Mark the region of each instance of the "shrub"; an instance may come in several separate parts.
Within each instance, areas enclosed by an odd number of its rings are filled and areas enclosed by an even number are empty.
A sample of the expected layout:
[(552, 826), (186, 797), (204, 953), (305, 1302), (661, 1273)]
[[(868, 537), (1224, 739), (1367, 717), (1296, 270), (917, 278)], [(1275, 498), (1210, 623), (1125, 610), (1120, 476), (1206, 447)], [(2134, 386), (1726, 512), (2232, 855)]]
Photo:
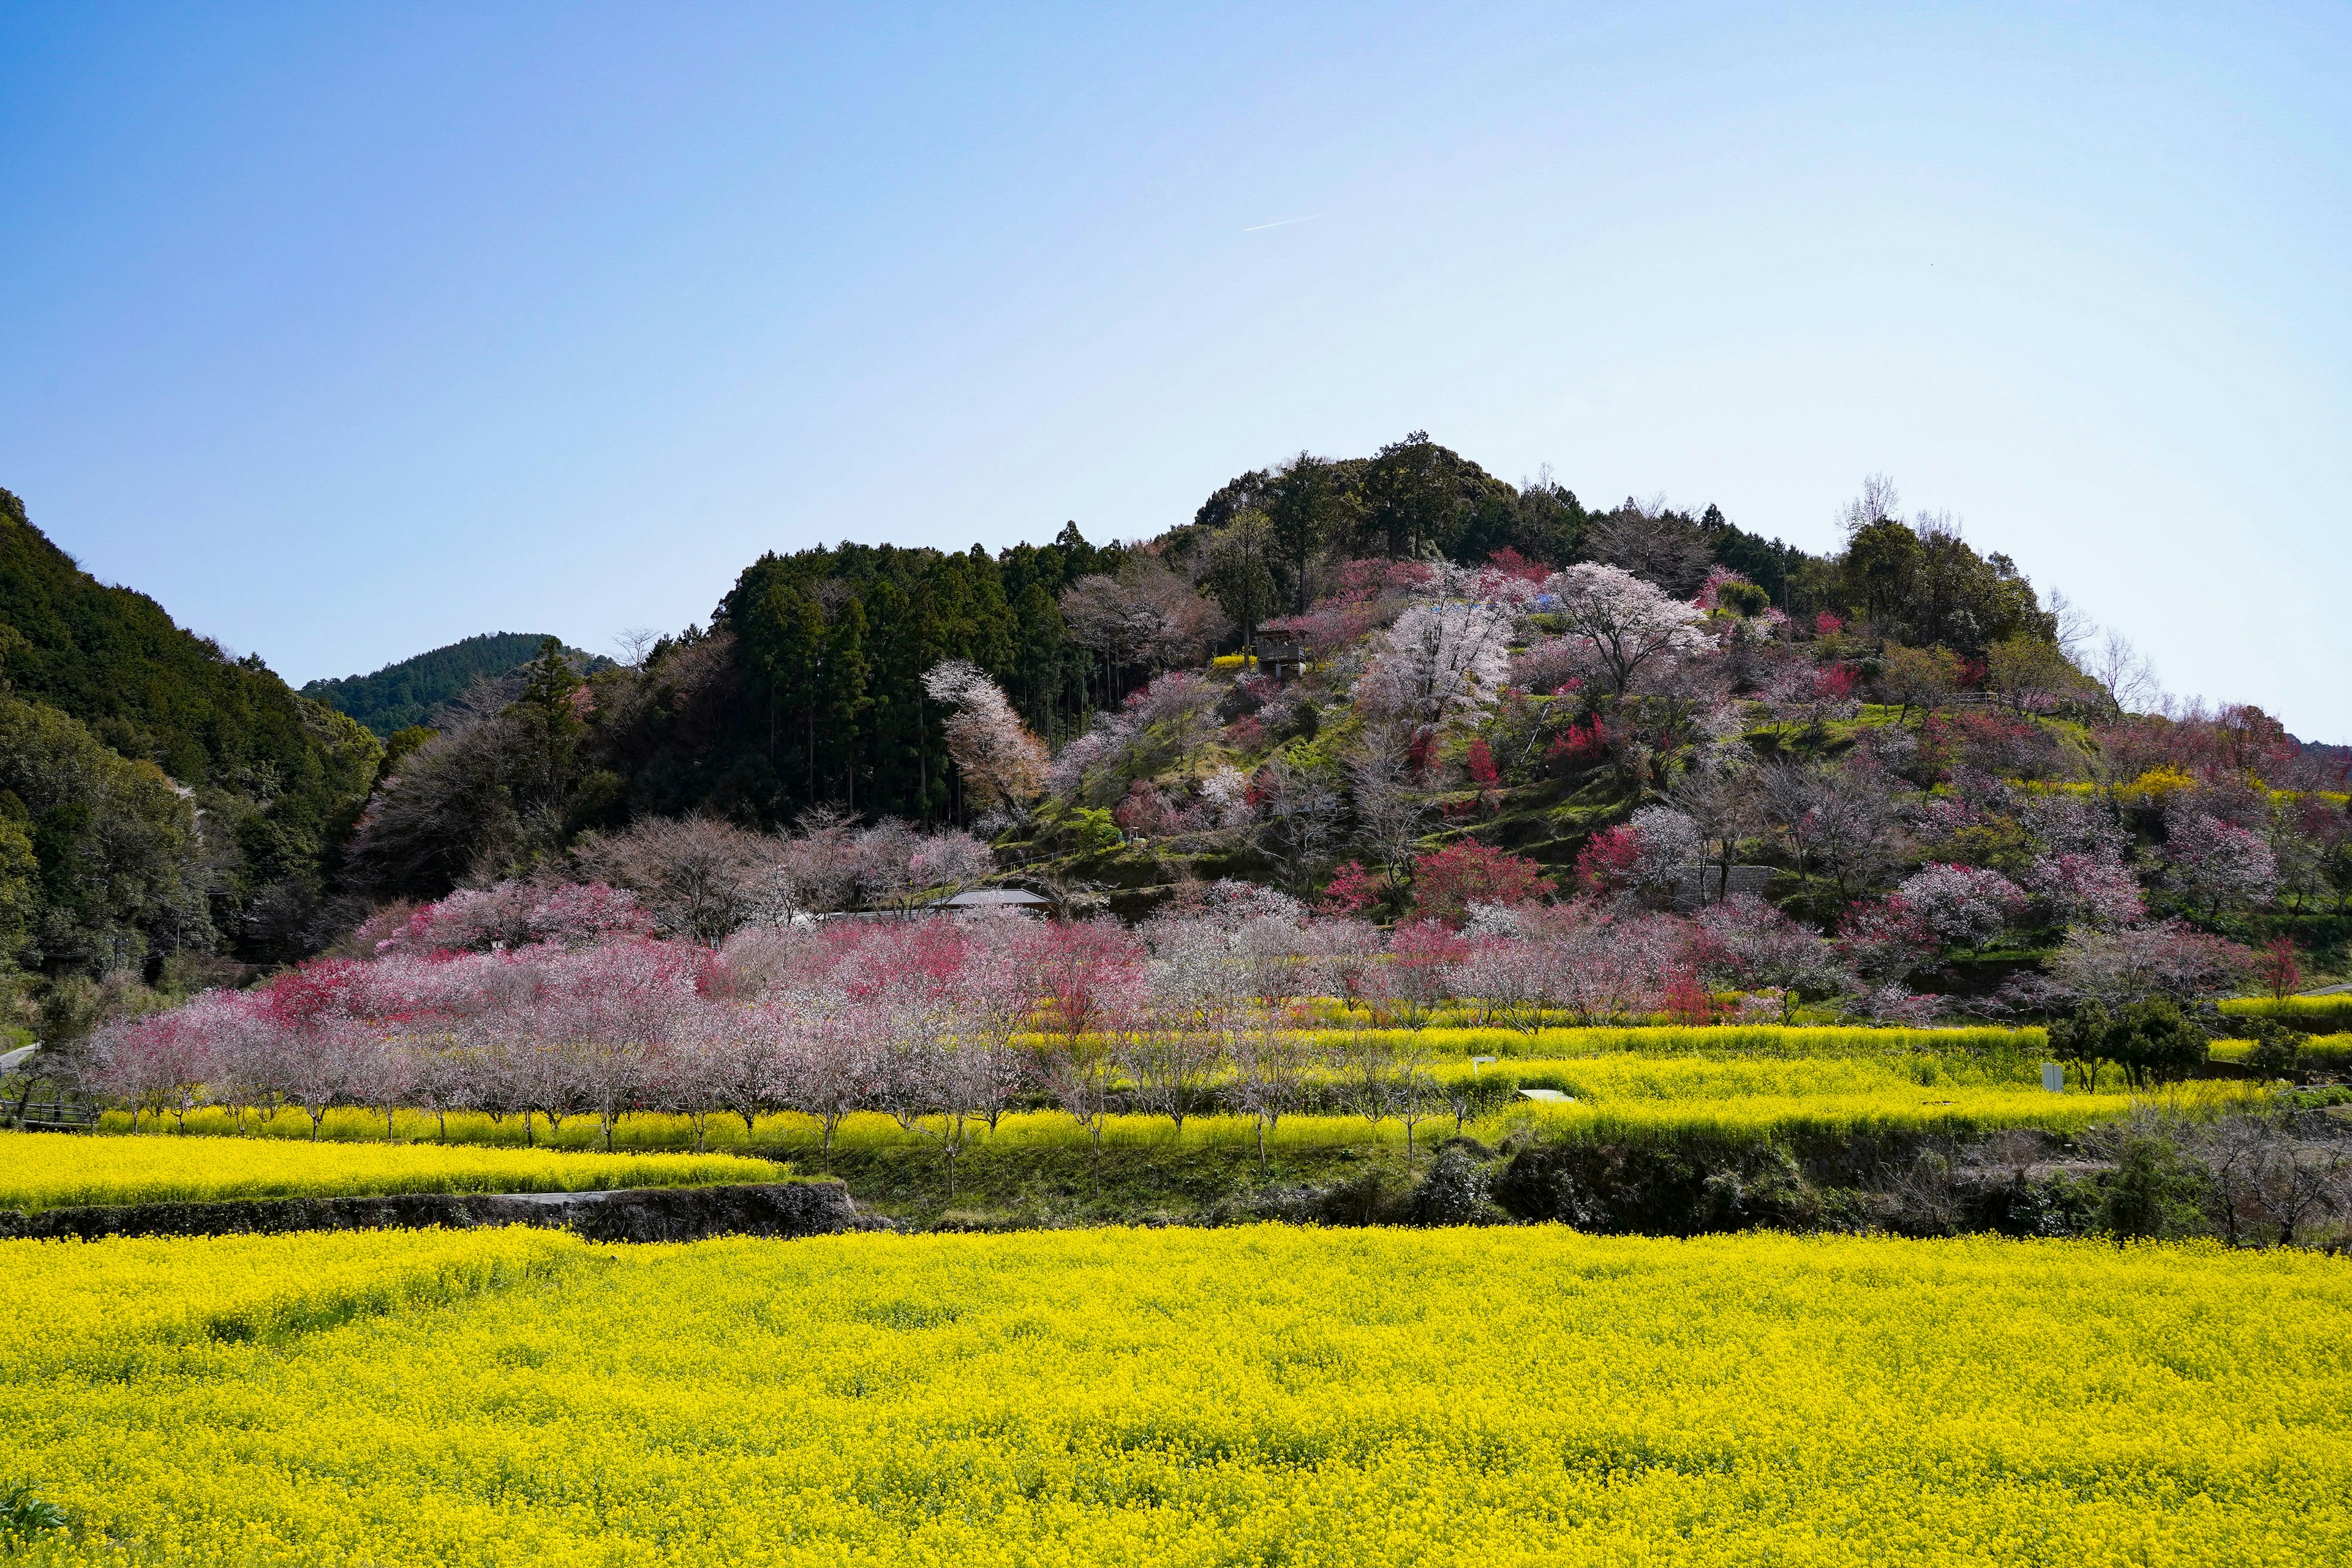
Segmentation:
[(2201, 1166), (2184, 1157), (2173, 1140), (2144, 1122), (2125, 1127), (2116, 1146), (2116, 1170), (2105, 1184), (2102, 1213), (2103, 1227), (2119, 1240), (2169, 1238), (2197, 1234), (2204, 1229), (2203, 1202), (2210, 1182)]
[(1565, 774), (1597, 767), (1608, 761), (1610, 752), (1609, 742), (1599, 719), (1595, 717), (1580, 722), (1572, 722), (1551, 742), (1545, 753), (1545, 762), (1558, 773)]
[(2252, 1027), (2252, 1044), (2245, 1058), (2245, 1064), (2256, 1076), (2266, 1079), (2284, 1077), (2296, 1068), (2301, 1054), (2297, 1037), (2275, 1022), (2263, 1019)]

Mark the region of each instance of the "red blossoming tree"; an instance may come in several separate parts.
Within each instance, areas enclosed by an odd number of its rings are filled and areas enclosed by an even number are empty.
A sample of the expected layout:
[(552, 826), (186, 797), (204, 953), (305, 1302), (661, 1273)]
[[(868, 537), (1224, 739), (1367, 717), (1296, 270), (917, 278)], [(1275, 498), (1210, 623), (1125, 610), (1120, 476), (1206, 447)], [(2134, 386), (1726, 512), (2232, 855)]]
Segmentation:
[(1412, 906), (1415, 916), (1458, 930), (1466, 921), (1470, 906), (1476, 903), (1517, 904), (1551, 893), (1557, 885), (1543, 874), (1544, 868), (1531, 858), (1467, 839), (1415, 858), (1412, 880)]

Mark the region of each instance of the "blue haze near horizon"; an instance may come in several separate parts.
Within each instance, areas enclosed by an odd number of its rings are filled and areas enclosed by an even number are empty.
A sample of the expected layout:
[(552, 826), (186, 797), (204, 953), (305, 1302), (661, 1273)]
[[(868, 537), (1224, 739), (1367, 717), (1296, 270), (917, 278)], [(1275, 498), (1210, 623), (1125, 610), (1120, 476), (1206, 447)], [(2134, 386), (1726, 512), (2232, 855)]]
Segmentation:
[(2352, 12), (2341, 7), (1254, 7), (848, 9), (508, 5), (491, 8), (15, 6), (0, 14), (0, 479), (83, 564), (299, 682), (363, 671), (495, 626), (539, 626), (594, 649), (621, 629), (699, 621), (756, 554), (849, 539), (991, 549), (1075, 521), (1098, 541), (1175, 525), (1228, 476), (1304, 449), (1359, 456), (1416, 427), (1515, 482), (1548, 465), (1591, 506), (1657, 494), (1818, 551), (1837, 543), (1836, 510), (1874, 469), (2141, 645), (2172, 691), (2261, 703), (2307, 738), (2352, 742), (2352, 642), (2344, 623), (2352, 482)]

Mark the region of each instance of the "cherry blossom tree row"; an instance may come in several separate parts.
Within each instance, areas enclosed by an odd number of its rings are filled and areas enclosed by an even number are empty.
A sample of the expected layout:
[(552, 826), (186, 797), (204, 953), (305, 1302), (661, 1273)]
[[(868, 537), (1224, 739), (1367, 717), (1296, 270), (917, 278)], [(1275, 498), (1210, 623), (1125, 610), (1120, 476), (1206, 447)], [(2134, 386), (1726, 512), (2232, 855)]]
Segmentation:
[[(629, 894), (599, 884), (556, 889), (537, 899), (464, 893), (417, 911), (370, 957), (315, 961), (248, 991), (212, 990), (173, 1010), (107, 1026), (92, 1044), (93, 1088), (153, 1126), (215, 1104), (238, 1120), (300, 1113), (316, 1137), (330, 1109), (362, 1106), (383, 1116), (388, 1137), (399, 1110), (515, 1118), (527, 1142), (577, 1117), (593, 1120), (608, 1148), (623, 1117), (654, 1110), (687, 1117), (699, 1144), (712, 1118), (793, 1110), (816, 1119), (824, 1148), (851, 1111), (879, 1111), (938, 1143), (950, 1165), (971, 1135), (1018, 1106), (1056, 1104), (1097, 1141), (1109, 1113), (1138, 1109), (1174, 1118), (1219, 1103), (1268, 1128), (1307, 1101), (1310, 1084), (1349, 1081), (1386, 1095), (1413, 1076), (1390, 1037), (1444, 1017), (1523, 1030), (1572, 1023), (1785, 1021), (1796, 998), (1850, 994), (1859, 1014), (1890, 1021), (1927, 1022), (1935, 1000), (1905, 992), (1896, 958), (1981, 942), (2028, 894), (1961, 868), (1933, 868), (1837, 940), (1822, 936), (1751, 895), (1733, 895), (1685, 916), (1599, 897), (1470, 903), (1459, 922), (1416, 919), (1387, 931), (1347, 915), (1316, 914), (1276, 890), (1231, 881), (1199, 889), (1142, 924), (941, 916), (743, 926), (715, 945), (655, 935)], [(2042, 984), (2063, 999), (2119, 1001), (2157, 991), (2193, 997), (2232, 984), (2250, 955), (2173, 927), (2126, 924), (2072, 939)]]

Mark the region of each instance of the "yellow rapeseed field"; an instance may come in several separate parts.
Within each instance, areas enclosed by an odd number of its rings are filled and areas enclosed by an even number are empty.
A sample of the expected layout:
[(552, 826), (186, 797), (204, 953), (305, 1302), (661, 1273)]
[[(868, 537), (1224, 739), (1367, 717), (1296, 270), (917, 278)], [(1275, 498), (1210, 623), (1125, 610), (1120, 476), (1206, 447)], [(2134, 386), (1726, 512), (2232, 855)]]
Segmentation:
[[(1573, 1103), (1543, 1107), (1538, 1115), (1552, 1130), (1706, 1130), (1759, 1133), (1800, 1128), (1994, 1130), (2016, 1125), (2071, 1131), (2128, 1114), (2134, 1100), (2125, 1093), (2050, 1093), (1960, 1065), (1927, 1060), (1908, 1065), (1879, 1059), (1700, 1059), (1613, 1056), (1568, 1060), (1514, 1059), (1476, 1070), (1468, 1064), (1442, 1063), (1433, 1070), (1443, 1085), (1456, 1085), (1478, 1070), (1517, 1087), (1553, 1089), (1573, 1097)], [(2197, 1085), (2172, 1091), (2170, 1099), (2188, 1101), (2234, 1096), (2235, 1086)]]
[[(2352, 1064), (2352, 1033), (2339, 1033), (2332, 1035), (2303, 1037), (2295, 1042), (2302, 1056), (2315, 1065), (2337, 1069)], [(2243, 1062), (2254, 1045), (2251, 1039), (2224, 1039), (2212, 1042), (2210, 1052), (2215, 1060)]]
[(2352, 1028), (2352, 994), (2341, 994), (2320, 996), (2291, 996), (2282, 999), (2262, 997), (2225, 999), (2219, 1004), (2220, 1012), (2228, 1016), (2271, 1018), (2321, 1028)]
[(1866, 1026), (1714, 1025), (1710, 1026), (1548, 1026), (1531, 1033), (1497, 1026), (1454, 1026), (1381, 1031), (1399, 1040), (1413, 1038), (1440, 1054), (1541, 1058), (1570, 1058), (1612, 1053), (1717, 1056), (1847, 1058), (1916, 1054), (2019, 1059), (2047, 1054), (2047, 1031), (2040, 1027), (1961, 1026), (1931, 1028)]
[(720, 1242), (625, 1250), (534, 1233), (0, 1245), (9, 1329), (7, 1467), (64, 1509), (78, 1533), (37, 1547), (35, 1560), (258, 1564), (2315, 1564), (2344, 1562), (2352, 1535), (2352, 1264), (2308, 1254), (2097, 1244), (1738, 1237), (1691, 1241), (1587, 1237), (1569, 1231), (1340, 1232), (1267, 1228)]
[(606, 1154), (418, 1144), (338, 1143), (173, 1136), (99, 1137), (0, 1131), (0, 1208), (35, 1211), (68, 1205), (416, 1193), (560, 1192), (777, 1181), (782, 1174), (772, 1163), (728, 1154)]

